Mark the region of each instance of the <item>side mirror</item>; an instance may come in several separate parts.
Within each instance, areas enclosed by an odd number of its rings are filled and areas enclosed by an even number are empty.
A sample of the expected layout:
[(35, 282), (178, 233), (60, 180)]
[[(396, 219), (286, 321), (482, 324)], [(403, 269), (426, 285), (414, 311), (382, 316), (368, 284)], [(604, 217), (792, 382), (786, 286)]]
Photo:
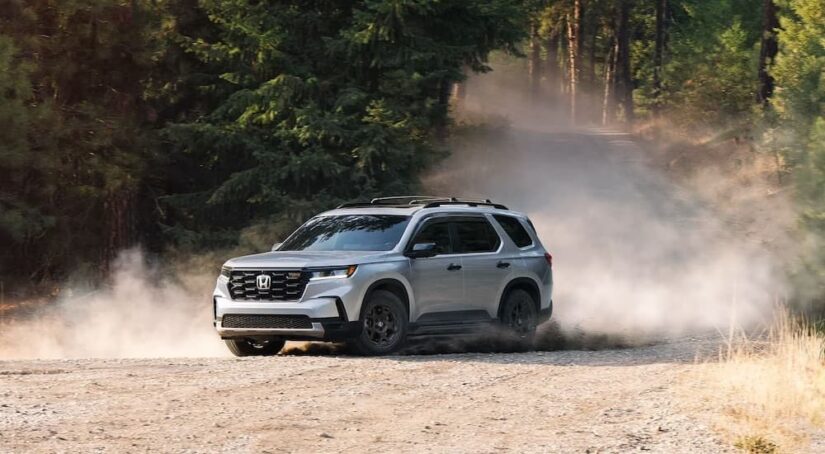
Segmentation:
[(429, 242), (431, 243), (417, 243), (413, 245), (412, 249), (406, 252), (405, 255), (410, 258), (423, 258), (432, 257), (437, 255), (436, 243)]
[(272, 245), (271, 251), (277, 251), (283, 243), (281, 242), (279, 242)]

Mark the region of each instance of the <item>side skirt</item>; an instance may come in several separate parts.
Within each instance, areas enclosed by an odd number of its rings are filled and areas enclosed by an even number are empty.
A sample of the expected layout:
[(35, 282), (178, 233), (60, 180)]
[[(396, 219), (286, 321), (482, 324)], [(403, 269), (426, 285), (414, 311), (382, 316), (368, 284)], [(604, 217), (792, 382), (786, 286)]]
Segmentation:
[(420, 336), (443, 335), (473, 334), (494, 327), (498, 320), (490, 318), (486, 311), (480, 310), (474, 311), (455, 311), (431, 313), (424, 314), (415, 322), (410, 324), (409, 329), (408, 336), (413, 337)]

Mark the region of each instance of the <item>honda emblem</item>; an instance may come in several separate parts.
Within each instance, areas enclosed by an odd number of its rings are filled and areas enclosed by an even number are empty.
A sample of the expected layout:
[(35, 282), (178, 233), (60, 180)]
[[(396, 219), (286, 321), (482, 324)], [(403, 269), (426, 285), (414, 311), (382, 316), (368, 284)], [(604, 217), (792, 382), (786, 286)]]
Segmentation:
[(256, 277), (257, 289), (260, 290), (269, 290), (271, 286), (271, 276), (266, 274), (261, 274)]

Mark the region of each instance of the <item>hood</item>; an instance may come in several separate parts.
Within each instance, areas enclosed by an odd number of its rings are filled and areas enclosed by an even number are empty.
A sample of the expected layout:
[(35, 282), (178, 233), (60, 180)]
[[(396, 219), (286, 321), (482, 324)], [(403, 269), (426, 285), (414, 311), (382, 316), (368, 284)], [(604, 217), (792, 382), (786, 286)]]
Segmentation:
[(356, 265), (377, 261), (396, 254), (391, 251), (366, 252), (362, 251), (274, 251), (264, 253), (233, 258), (226, 262), (225, 266), (236, 268), (297, 268)]

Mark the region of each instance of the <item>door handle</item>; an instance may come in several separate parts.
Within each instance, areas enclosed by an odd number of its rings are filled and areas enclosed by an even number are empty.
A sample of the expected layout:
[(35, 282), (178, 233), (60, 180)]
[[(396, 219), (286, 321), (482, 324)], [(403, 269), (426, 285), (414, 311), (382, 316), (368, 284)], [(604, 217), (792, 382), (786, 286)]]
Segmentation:
[(510, 263), (509, 262), (499, 261), (496, 266), (501, 269), (505, 269), (510, 267)]
[(450, 271), (454, 271), (459, 270), (463, 267), (461, 265), (453, 264), (452, 263), (448, 265), (447, 270)]

